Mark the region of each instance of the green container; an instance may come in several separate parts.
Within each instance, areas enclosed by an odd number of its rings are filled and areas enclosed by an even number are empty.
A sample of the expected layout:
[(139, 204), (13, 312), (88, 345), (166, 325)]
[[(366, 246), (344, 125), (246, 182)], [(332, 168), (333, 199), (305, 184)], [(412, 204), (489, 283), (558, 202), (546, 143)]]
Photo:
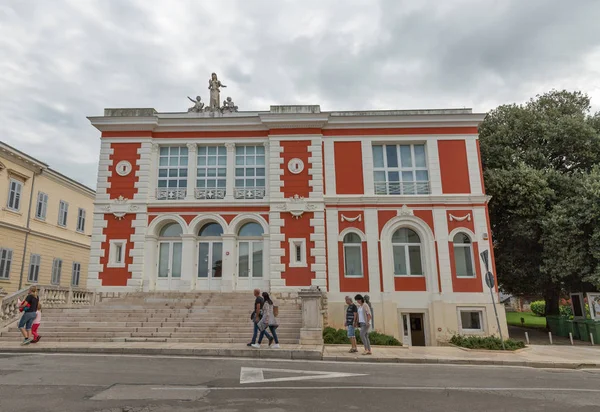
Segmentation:
[(567, 318), (566, 323), (568, 332), (572, 333), (573, 337), (573, 339), (578, 340), (580, 339), (579, 330), (573, 320), (568, 320)]
[(567, 327), (566, 318), (561, 316), (548, 316), (546, 317), (549, 328), (553, 335), (557, 336), (568, 337), (569, 331)]
[(578, 319), (574, 321), (579, 331), (580, 339), (580, 340), (588, 342), (590, 341), (589, 333), (588, 329), (588, 325), (586, 324), (586, 320), (582, 319)]
[(594, 344), (599, 344), (600, 342), (600, 321), (590, 320), (586, 320), (585, 322), (587, 326), (588, 330), (588, 341), (589, 339), (589, 334), (591, 334), (592, 335), (594, 340)]

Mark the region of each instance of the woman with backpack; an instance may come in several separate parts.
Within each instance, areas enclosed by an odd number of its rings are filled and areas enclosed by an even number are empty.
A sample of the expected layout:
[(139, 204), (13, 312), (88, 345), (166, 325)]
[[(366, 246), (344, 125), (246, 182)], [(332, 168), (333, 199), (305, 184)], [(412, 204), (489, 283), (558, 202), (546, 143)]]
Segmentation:
[(263, 316), (258, 324), (259, 330), (262, 330), (258, 340), (258, 347), (260, 347), (261, 342), (263, 338), (266, 333), (267, 328), (269, 329), (273, 337), (275, 344), (271, 347), (275, 349), (280, 348), (279, 342), (277, 337), (276, 330), (279, 325), (277, 320), (276, 315), (278, 315), (278, 308), (275, 307), (273, 302), (267, 292), (263, 292), (262, 296), (264, 300), (263, 312)]
[(19, 310), (23, 312), (23, 314), (19, 322), (18, 327), (23, 335), (24, 339), (21, 345), (29, 345), (33, 340), (31, 334), (32, 326), (37, 316), (39, 300), (37, 294), (37, 287), (32, 285), (29, 289), (28, 294), (24, 301), (20, 304)]

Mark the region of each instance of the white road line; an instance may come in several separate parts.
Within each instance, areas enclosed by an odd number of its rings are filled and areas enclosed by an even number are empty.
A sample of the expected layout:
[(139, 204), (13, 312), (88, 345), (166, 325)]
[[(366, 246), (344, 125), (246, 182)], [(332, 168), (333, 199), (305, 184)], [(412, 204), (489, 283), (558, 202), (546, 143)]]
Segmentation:
[[(270, 382), (283, 382), (307, 380), (356, 377), (359, 376), (364, 376), (365, 374), (346, 373), (338, 372), (314, 371), (308, 371), (288, 369), (251, 368), (246, 367), (242, 367), (240, 374), (240, 384)], [(269, 372), (294, 374), (297, 376), (264, 379), (264, 371)]]
[(329, 386), (307, 387), (300, 387), (296, 386), (290, 387), (277, 386), (267, 387), (261, 386), (247, 387), (203, 387), (153, 387), (152, 390), (188, 390), (192, 391), (199, 390), (204, 391), (208, 390), (213, 391), (225, 390), (223, 391), (266, 390), (383, 390), (406, 391), (454, 391), (477, 392), (485, 392), (489, 391), (496, 392), (572, 392), (595, 393), (600, 393), (600, 389), (568, 388), (516, 388), (456, 387), (438, 387), (416, 386), (412, 387), (408, 386), (394, 387), (348, 386)]
[(527, 366), (507, 365), (483, 365), (461, 364), (428, 363), (392, 362), (388, 363), (384, 362), (362, 362), (358, 361), (354, 362), (314, 360), (275, 359), (263, 358), (223, 357), (189, 356), (153, 355), (131, 354), (107, 354), (85, 353), (67, 353), (5, 352), (0, 352), (0, 355), (32, 355), (38, 357), (55, 356), (78, 357), (123, 357), (155, 359), (174, 359), (197, 360), (221, 360), (244, 362), (253, 361), (257, 362), (292, 363), (308, 363), (327, 364), (344, 365), (385, 366), (402, 367), (417, 366), (422, 367), (485, 368), (504, 368), (515, 369), (513, 368), (532, 370), (544, 370), (580, 372), (594, 370), (598, 370), (598, 368), (582, 368), (578, 369), (566, 368), (532, 368)]

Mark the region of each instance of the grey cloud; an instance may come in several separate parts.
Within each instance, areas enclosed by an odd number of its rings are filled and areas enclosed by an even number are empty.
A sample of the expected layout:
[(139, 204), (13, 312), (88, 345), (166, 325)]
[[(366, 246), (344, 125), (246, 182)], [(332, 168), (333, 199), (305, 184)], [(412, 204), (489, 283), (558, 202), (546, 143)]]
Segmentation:
[(472, 107), (482, 112), (502, 103), (521, 102), (552, 87), (573, 89), (582, 83), (592, 95), (594, 108), (600, 108), (600, 81), (593, 68), (593, 59), (600, 60), (600, 33), (595, 22), (600, 21), (600, 2), (589, 0), (566, 2), (562, 0), (496, 1), (455, 0), (451, 1), (348, 0), (344, 1), (252, 1), (220, 2), (129, 0), (84, 1), (72, 0), (49, 2), (10, 0), (0, 5), (0, 128), (0, 138), (94, 188), (99, 134), (84, 117), (101, 114), (104, 107), (154, 107), (160, 111), (185, 111), (189, 104), (185, 96), (200, 95), (207, 100), (207, 79), (214, 70), (228, 87), (225, 92), (244, 110), (266, 110), (269, 104), (318, 103), (326, 110), (397, 108)]

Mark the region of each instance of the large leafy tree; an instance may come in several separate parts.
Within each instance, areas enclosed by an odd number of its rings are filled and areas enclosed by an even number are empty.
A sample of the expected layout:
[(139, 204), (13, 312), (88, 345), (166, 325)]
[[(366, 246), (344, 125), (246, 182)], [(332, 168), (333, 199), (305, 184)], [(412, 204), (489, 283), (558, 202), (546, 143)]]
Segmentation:
[(594, 167), (600, 163), (600, 113), (590, 117), (590, 98), (582, 92), (552, 91), (533, 99), (523, 105), (503, 105), (490, 112), (480, 127), (480, 140), (486, 191), (492, 197), (489, 208), (499, 282), (506, 291), (519, 294), (543, 294), (547, 303), (546, 314), (557, 314), (560, 292), (588, 286), (588, 283), (600, 285), (599, 251), (592, 248), (600, 246), (600, 235), (597, 225), (600, 221), (598, 206), (592, 207), (595, 192), (598, 188), (594, 181), (599, 172)]

